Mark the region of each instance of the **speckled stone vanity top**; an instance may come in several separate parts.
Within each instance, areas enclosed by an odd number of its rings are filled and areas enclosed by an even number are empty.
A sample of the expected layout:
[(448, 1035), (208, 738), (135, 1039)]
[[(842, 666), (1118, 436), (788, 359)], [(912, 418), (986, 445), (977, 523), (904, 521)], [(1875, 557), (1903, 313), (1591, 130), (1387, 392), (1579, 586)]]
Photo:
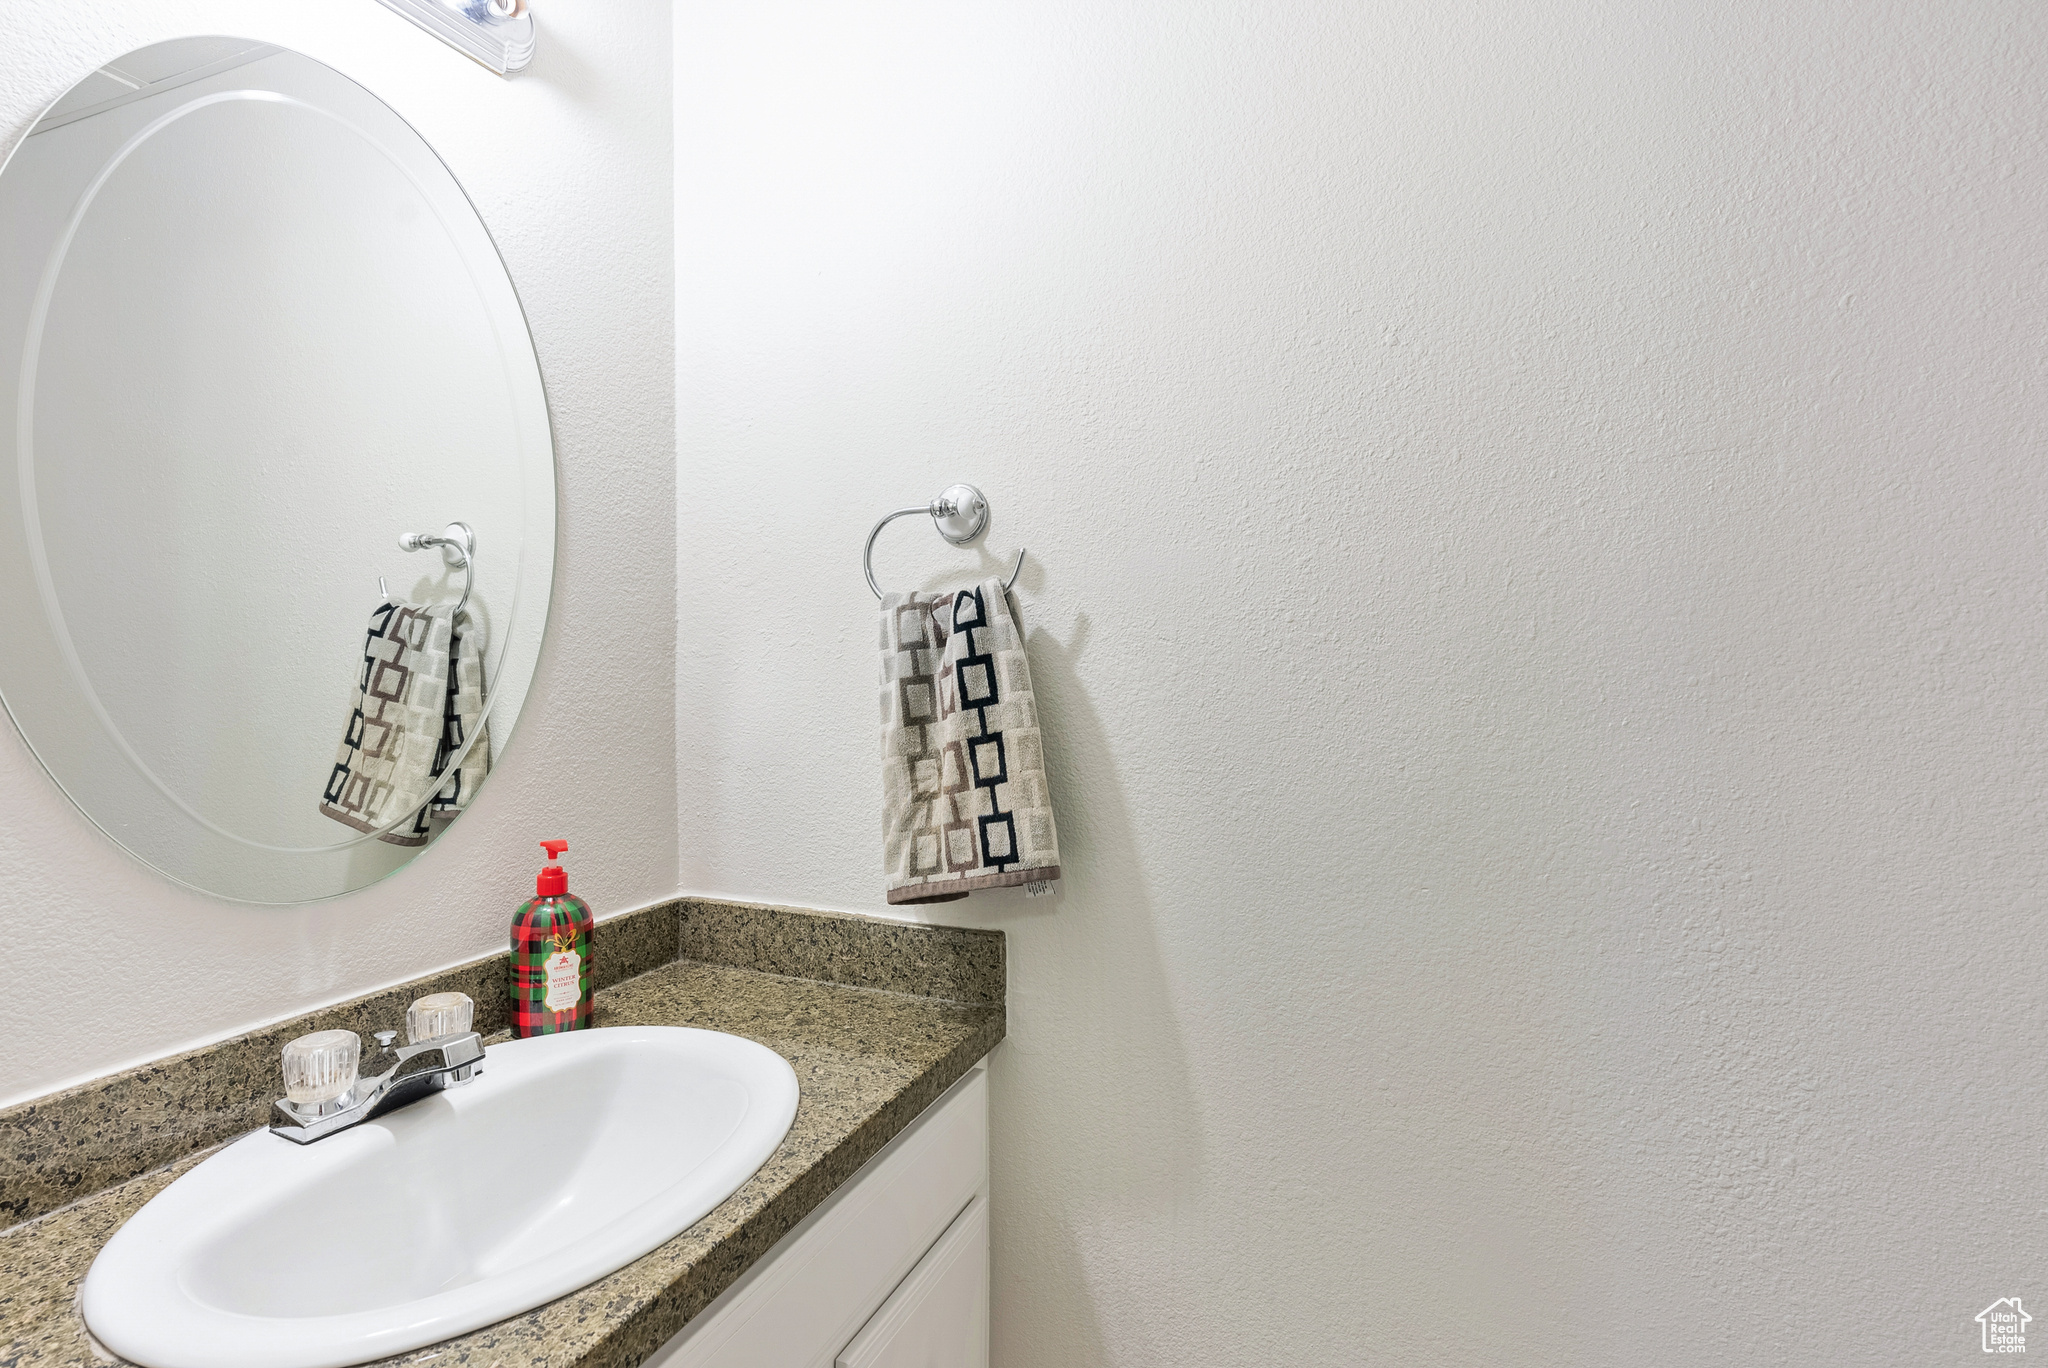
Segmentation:
[[(791, 1061), (802, 1092), (793, 1127), (763, 1168), (712, 1213), (659, 1248), (594, 1284), (518, 1317), (384, 1362), (484, 1368), (625, 1368), (642, 1362), (1004, 1037), (1003, 948), (999, 933), (909, 926), (775, 908), (685, 900), (599, 924), (595, 961), (611, 946), (613, 966), (596, 998), (597, 1026), (648, 1024), (709, 1027), (760, 1041)], [(74, 1306), (79, 1285), (104, 1241), (141, 1205), (226, 1140), (259, 1122), (272, 1085), (255, 1063), (275, 1060), (275, 1045), (304, 1030), (383, 1020), (413, 994), (467, 984), (477, 990), (480, 1025), (499, 1025), (503, 955), (0, 1114), (0, 1204), (34, 1216), (0, 1234), (0, 1368), (104, 1365), (114, 1361), (92, 1344)], [(190, 1094), (184, 1141), (176, 1136), (180, 1090)], [(186, 1151), (165, 1163), (165, 1144)], [(71, 1204), (48, 1209), (67, 1191)]]

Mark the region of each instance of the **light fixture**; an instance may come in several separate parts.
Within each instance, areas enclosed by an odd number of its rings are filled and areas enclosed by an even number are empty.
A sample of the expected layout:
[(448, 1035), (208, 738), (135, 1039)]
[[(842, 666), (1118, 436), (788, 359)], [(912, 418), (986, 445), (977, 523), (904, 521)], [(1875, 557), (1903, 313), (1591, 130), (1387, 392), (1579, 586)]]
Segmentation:
[(534, 23), (524, 0), (380, 0), (385, 5), (496, 73), (507, 77), (524, 69), (532, 60), (535, 42)]

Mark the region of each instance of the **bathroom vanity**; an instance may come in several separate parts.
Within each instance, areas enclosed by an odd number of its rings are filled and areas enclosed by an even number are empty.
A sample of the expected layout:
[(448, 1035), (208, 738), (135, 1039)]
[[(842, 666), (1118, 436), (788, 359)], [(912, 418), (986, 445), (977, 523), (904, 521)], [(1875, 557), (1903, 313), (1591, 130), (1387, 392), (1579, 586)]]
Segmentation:
[[(1004, 954), (1001, 934), (685, 899), (597, 923), (598, 1026), (699, 1026), (759, 1041), (788, 1061), (799, 1081), (799, 1108), (787, 1135), (758, 1171), (700, 1221), (622, 1269), (530, 1312), (382, 1362), (595, 1368), (701, 1368), (982, 1363), (988, 1318), (985, 1057), (1004, 1035)], [(275, 1092), (278, 1047), (310, 1029), (378, 1029), (422, 992), (463, 991), (476, 998), (480, 1032), (502, 1031), (506, 956), (500, 955), (0, 1113), (0, 1199), (14, 1225), (0, 1233), (0, 1340), (16, 1368), (104, 1365), (76, 1308), (78, 1287), (101, 1247), (133, 1213), (219, 1146), (261, 1125)]]

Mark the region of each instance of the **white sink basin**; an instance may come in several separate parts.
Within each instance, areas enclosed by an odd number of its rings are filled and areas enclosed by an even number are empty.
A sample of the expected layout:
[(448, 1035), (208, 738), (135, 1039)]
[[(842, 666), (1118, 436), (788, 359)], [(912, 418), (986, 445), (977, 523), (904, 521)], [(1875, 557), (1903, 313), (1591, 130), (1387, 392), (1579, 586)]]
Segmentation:
[(91, 1268), (81, 1295), (85, 1322), (103, 1345), (146, 1368), (339, 1368), (414, 1349), (502, 1320), (584, 1286), (655, 1248), (699, 1219), (740, 1186), (773, 1152), (794, 1119), (799, 1088), (789, 1063), (762, 1046), (718, 1031), (629, 1026), (536, 1038), (489, 1047), (481, 1076), (388, 1115), (303, 1146), (263, 1131), (243, 1138), (172, 1183), (116, 1232)]

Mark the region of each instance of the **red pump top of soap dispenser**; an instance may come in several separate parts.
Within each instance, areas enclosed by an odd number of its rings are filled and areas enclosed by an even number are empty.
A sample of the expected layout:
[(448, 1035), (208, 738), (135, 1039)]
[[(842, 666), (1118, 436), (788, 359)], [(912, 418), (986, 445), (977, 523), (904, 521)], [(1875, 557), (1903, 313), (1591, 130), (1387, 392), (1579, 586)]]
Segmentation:
[[(550, 863), (541, 870), (537, 878), (535, 894), (539, 897), (557, 897), (567, 895), (568, 888), (566, 872), (559, 864)], [(568, 847), (567, 841), (553, 840), (540, 843), (551, 861), (557, 860)]]

